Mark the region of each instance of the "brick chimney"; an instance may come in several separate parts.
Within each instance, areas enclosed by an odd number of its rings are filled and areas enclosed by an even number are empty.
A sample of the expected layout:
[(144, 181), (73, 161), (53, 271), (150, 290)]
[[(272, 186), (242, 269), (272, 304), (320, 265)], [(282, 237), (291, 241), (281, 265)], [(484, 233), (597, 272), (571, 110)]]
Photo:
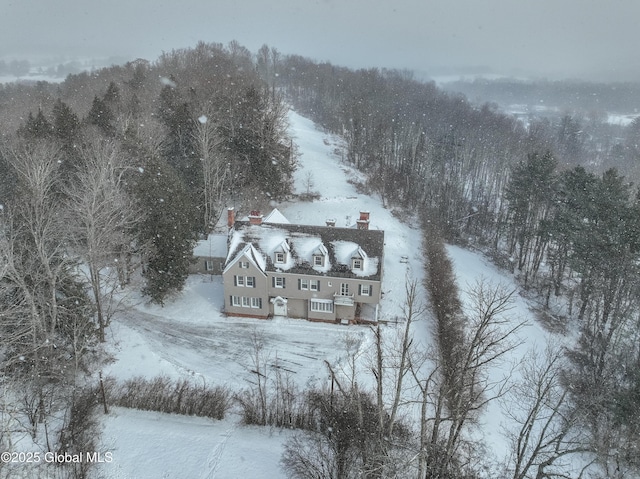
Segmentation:
[(369, 228), (369, 219), (370, 213), (367, 211), (360, 211), (360, 218), (356, 221), (357, 225), (357, 229), (364, 230), (368, 230)]
[(227, 210), (227, 215), (228, 213), (227, 219), (227, 223), (228, 229), (232, 229), (234, 225), (235, 221), (235, 208), (230, 206)]
[(335, 227), (336, 221), (335, 219), (326, 219), (326, 226), (329, 227)]
[(263, 215), (257, 210), (252, 210), (250, 213), (249, 218), (250, 224), (255, 225), (261, 225), (262, 223)]

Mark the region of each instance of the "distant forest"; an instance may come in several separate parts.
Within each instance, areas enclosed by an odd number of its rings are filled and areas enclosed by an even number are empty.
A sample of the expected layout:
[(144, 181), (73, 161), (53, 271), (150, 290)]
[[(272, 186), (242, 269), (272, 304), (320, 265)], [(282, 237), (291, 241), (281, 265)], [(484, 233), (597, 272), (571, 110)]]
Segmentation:
[[(248, 208), (292, 198), (292, 174), (296, 165), (295, 147), (287, 133), (286, 117), (289, 106), (345, 140), (344, 160), (367, 175), (360, 191), (378, 196), (399, 214), (420, 216), (426, 229), (436, 229), (448, 241), (480, 249), (519, 278), (524, 289), (562, 329), (575, 325), (579, 340), (567, 354), (569, 364), (562, 375), (573, 409), (572, 422), (590, 432), (581, 447), (598, 453), (603, 465), (613, 457), (628, 468), (640, 468), (637, 451), (640, 435), (640, 197), (636, 185), (640, 177), (640, 119), (625, 127), (607, 124), (603, 116), (566, 113), (555, 119), (532, 119), (525, 124), (488, 103), (479, 106), (458, 93), (445, 92), (432, 82), (416, 81), (410, 72), (379, 69), (354, 70), (279, 52), (265, 45), (255, 54), (233, 41), (228, 45), (199, 43), (195, 48), (167, 52), (155, 61), (139, 60), (94, 71), (69, 75), (62, 83), (7, 84), (0, 87), (0, 323), (2, 372), (13, 380), (25, 382), (23, 404), (29, 404), (34, 432), (63, 391), (58, 385), (76, 385), (76, 374), (88, 367), (112, 317), (115, 292), (140, 271), (145, 296), (161, 305), (184, 285), (195, 239), (211, 231), (228, 203)], [(539, 85), (553, 101), (571, 102), (592, 96), (615, 106), (622, 86)], [(452, 448), (450, 460), (442, 464), (441, 477), (455, 477)], [(472, 95), (492, 97), (479, 83)], [(634, 93), (639, 86), (626, 85), (623, 96)]]
[(463, 92), (471, 101), (494, 102), (504, 107), (514, 104), (521, 104), (533, 106), (545, 106), (556, 107), (561, 112), (569, 111), (581, 113), (586, 116), (601, 115), (607, 113), (640, 113), (640, 84), (627, 82), (597, 83), (574, 80), (561, 80), (556, 81), (544, 80), (488, 79), (479, 78), (472, 80), (461, 80), (444, 83), (441, 87), (450, 92)]

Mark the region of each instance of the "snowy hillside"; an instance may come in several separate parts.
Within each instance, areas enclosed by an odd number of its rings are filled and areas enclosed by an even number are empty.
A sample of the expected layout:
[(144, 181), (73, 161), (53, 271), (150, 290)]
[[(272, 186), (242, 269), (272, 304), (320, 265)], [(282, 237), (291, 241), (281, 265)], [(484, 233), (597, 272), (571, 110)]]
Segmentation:
[[(260, 336), (265, 342), (270, 362), (287, 371), (299, 386), (329, 381), (324, 361), (339, 364), (344, 357), (343, 342), (347, 335), (358, 338), (363, 351), (373, 343), (369, 327), (311, 323), (294, 319), (259, 320), (225, 317), (220, 312), (223, 301), (221, 277), (192, 276), (181, 295), (163, 308), (146, 304), (138, 297), (128, 299), (132, 307), (118, 316), (108, 331), (116, 360), (103, 370), (104, 375), (122, 379), (138, 376), (152, 377), (162, 374), (172, 377), (189, 377), (208, 385), (227, 385), (238, 392), (253, 379), (251, 356), (253, 337)], [(100, 477), (111, 478), (228, 478), (235, 477), (272, 478), (285, 477), (279, 466), (282, 445), (289, 433), (285, 431), (241, 426), (236, 413), (220, 421), (115, 408), (103, 419), (102, 450), (113, 452), (113, 462), (99, 465)], [(361, 179), (360, 174), (340, 161), (341, 141), (318, 130), (312, 122), (292, 112), (289, 117), (291, 133), (301, 155), (295, 177), (295, 189), (305, 193), (311, 179), (320, 196), (317, 201), (275, 204), (291, 222), (323, 226), (327, 218), (335, 218), (337, 227), (354, 224), (360, 210), (370, 211), (370, 228), (385, 230), (383, 293), (380, 314), (383, 319), (392, 320), (401, 313), (406, 276), (422, 280), (423, 264), (420, 229), (410, 221), (401, 221), (376, 198), (358, 193), (354, 184)], [(482, 275), (491, 281), (515, 287), (513, 280), (488, 264), (477, 254), (457, 248), (449, 247), (461, 289)], [(548, 334), (537, 326), (524, 300), (518, 297), (515, 317), (530, 324), (520, 333), (527, 344), (516, 350), (507, 362), (517, 362), (533, 343), (546, 343)], [(491, 406), (483, 417), (487, 445), (497, 459), (502, 459), (506, 452), (506, 443), (499, 433), (504, 417), (497, 404)], [(429, 343), (429, 325), (419, 321), (413, 333), (425, 349)]]

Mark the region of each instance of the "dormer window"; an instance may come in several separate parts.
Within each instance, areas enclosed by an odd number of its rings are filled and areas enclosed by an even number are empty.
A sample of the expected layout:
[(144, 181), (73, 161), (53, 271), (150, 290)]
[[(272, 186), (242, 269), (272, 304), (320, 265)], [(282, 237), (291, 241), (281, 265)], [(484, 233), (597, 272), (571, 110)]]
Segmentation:
[(283, 252), (276, 252), (275, 255), (275, 263), (281, 263), (279, 264), (285, 263), (285, 253)]
[(321, 242), (312, 252), (312, 259), (314, 267), (323, 267), (328, 266), (327, 262), (328, 260), (328, 252), (325, 246)]
[(354, 270), (362, 270), (362, 259), (358, 258), (355, 258), (354, 257), (352, 266)]

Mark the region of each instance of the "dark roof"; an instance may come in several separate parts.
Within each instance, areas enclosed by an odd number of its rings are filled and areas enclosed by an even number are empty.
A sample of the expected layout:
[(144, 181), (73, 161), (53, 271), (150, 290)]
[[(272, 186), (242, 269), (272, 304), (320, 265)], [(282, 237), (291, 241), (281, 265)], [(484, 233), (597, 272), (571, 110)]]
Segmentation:
[[(227, 264), (234, 259), (246, 244), (250, 243), (266, 257), (266, 271), (276, 271), (283, 269), (290, 273), (325, 276), (357, 278), (364, 277), (370, 279), (381, 280), (384, 246), (384, 230), (366, 230), (350, 228), (289, 224), (271, 224), (251, 225), (249, 221), (235, 221), (234, 234), (241, 234), (241, 241), (231, 241), (230, 245), (233, 249), (227, 259)], [(306, 240), (311, 240), (317, 237), (327, 250), (331, 267), (325, 271), (314, 269), (310, 261), (309, 251), (297, 251), (297, 246)], [(273, 263), (272, 253), (274, 248), (262, 248), (269, 243), (269, 237), (285, 238), (289, 246), (295, 263), (287, 268), (277, 268)], [(341, 242), (352, 243), (363, 250), (368, 260), (372, 262), (366, 274), (356, 274), (352, 272), (351, 265), (346, 262), (344, 257), (349, 248), (348, 243), (345, 248), (340, 248)]]

